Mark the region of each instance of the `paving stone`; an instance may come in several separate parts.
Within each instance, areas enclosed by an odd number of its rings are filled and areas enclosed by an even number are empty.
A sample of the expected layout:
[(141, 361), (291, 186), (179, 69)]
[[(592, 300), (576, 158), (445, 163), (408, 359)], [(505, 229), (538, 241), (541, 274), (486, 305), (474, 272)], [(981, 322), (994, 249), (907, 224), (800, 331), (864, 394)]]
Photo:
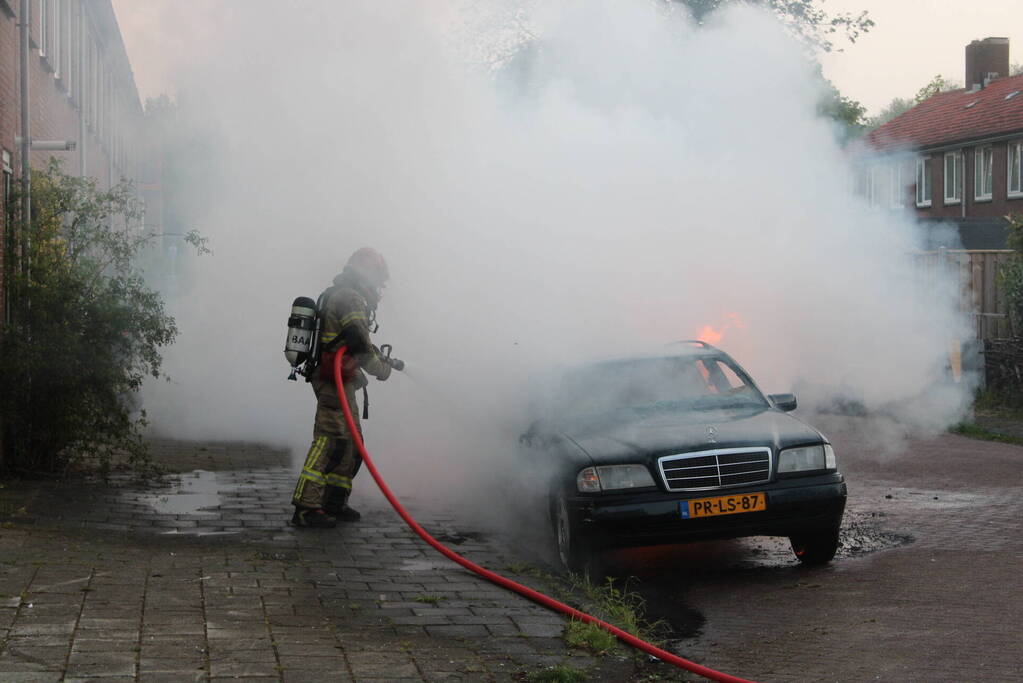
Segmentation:
[(280, 656), (280, 666), (286, 670), (322, 671), (327, 672), (347, 672), (347, 664), (344, 658), (340, 656), (335, 656), (331, 657), (325, 656), (316, 656), (316, 652), (304, 657), (298, 656), (290, 657)]
[(74, 652), (69, 656), (66, 672), (67, 677), (79, 677), (83, 678), (105, 676), (134, 676), (135, 670), (135, 653)]
[(183, 673), (187, 675), (193, 674), (200, 670), (204, 670), (204, 657), (200, 656), (187, 657), (183, 656), (166, 658), (160, 657), (152, 657), (144, 655), (139, 659), (139, 672), (144, 673)]
[(525, 623), (517, 622), (520, 632), (524, 635), (532, 637), (556, 637), (564, 632), (565, 625), (562, 623), (527, 622)]
[[(205, 671), (185, 672), (178, 671), (166, 673), (157, 672), (149, 673), (143, 672), (139, 674), (138, 683), (204, 683), (207, 679)], [(102, 681), (93, 681), (90, 683), (106, 683)]]
[(198, 644), (168, 644), (142, 643), (139, 650), (141, 657), (153, 659), (163, 659), (204, 657), (206, 652), (205, 648)]
[(19, 663), (33, 665), (32, 670), (37, 668), (48, 669), (62, 669), (68, 650), (68, 645), (33, 646), (19, 643), (12, 644), (8, 643), (0, 654), (0, 670), (13, 668), (17, 669)]
[(490, 635), (485, 626), (481, 625), (431, 625), (425, 627), (427, 632), (432, 636), (441, 637), (485, 637)]
[(38, 623), (31, 621), (25, 621), (19, 620), (15, 622), (10, 631), (10, 637), (43, 636), (49, 635), (56, 636), (65, 636), (69, 637), (74, 630), (75, 626), (75, 621), (55, 623)]
[(209, 665), (213, 681), (222, 678), (270, 677), (279, 678), (276, 662), (230, 661), (211, 661)]
[(356, 653), (348, 655), (349, 664), (356, 680), (380, 678), (400, 679), (405, 677), (410, 678), (418, 678), (419, 674), (415, 664), (405, 658), (397, 656), (384, 658), (368, 653)]
[(218, 638), (210, 640), (210, 646), (211, 652), (222, 651), (236, 651), (251, 650), (272, 649), (272, 644), (270, 639), (268, 635), (265, 637), (229, 638)]
[(286, 683), (349, 683), (356, 680), (346, 672), (334, 671), (331, 672), (322, 671), (295, 669), (284, 669), (283, 674), (283, 681)]
[(79, 628), (87, 630), (103, 630), (126, 631), (137, 630), (141, 621), (139, 615), (134, 618), (124, 618), (120, 619), (106, 618), (92, 618), (83, 616), (78, 623)]

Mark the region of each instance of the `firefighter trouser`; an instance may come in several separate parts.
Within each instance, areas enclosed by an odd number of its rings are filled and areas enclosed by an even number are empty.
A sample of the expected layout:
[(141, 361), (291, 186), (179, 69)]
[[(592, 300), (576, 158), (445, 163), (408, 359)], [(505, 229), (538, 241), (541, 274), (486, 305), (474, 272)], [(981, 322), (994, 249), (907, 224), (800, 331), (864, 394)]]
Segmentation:
[[(292, 501), (294, 505), (309, 508), (328, 508), (332, 511), (343, 506), (351, 491), (353, 478), (361, 465), (361, 459), (350, 436), (334, 385), (320, 380), (312, 380), (313, 388), (317, 398), (317, 408), (314, 423), (313, 440), (299, 477)], [(345, 384), (345, 394), (361, 437), (361, 427), (354, 386)]]

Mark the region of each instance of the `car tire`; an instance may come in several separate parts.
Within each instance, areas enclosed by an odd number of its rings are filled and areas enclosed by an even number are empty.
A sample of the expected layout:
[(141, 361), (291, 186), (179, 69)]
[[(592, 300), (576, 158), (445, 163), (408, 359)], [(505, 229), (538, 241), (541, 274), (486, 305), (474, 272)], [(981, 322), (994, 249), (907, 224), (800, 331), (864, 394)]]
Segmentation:
[(826, 564), (833, 559), (837, 551), (839, 543), (839, 530), (837, 528), (822, 531), (796, 535), (790, 537), (791, 547), (796, 557), (802, 564), (813, 566)]
[(578, 523), (573, 520), (569, 512), (567, 501), (563, 495), (557, 495), (552, 502), (552, 516), (555, 547), (561, 564), (569, 571), (587, 575), (595, 565), (593, 558), (593, 547), (585, 538), (580, 531)]

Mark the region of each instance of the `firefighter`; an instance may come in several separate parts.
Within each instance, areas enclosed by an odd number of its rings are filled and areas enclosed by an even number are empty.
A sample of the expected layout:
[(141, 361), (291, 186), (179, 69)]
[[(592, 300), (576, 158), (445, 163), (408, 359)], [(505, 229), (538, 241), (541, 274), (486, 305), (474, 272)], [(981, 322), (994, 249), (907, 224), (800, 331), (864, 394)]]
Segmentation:
[(375, 315), (382, 289), (389, 276), (386, 262), (378, 252), (370, 248), (361, 248), (352, 254), (341, 273), (334, 278), (333, 283), (320, 297), (318, 304), (323, 319), (320, 341), (322, 352), (319, 368), (310, 379), (317, 401), (312, 444), (299, 476), (292, 502), (295, 507), (292, 524), (300, 527), (333, 528), (338, 521), (357, 521), (361, 515), (347, 504), (352, 489), (352, 481), (362, 462), (347, 427), (337, 394), (333, 377), (334, 356), (338, 348), (345, 345), (348, 350), (342, 363), (343, 389), (361, 435), (356, 392), (368, 384), (366, 372), (382, 381), (387, 379), (393, 369), (402, 370), (403, 363), (382, 354), (370, 341), (370, 333), (376, 331)]

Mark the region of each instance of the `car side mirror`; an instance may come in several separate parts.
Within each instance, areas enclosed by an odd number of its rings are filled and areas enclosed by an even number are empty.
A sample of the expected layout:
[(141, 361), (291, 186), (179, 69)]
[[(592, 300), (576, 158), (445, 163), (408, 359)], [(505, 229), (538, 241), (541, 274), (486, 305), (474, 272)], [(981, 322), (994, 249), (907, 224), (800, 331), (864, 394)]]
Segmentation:
[(530, 425), (526, 431), (521, 434), (518, 439), (519, 443), (528, 447), (534, 447), (538, 445), (536, 442), (540, 434), (542, 426), (540, 420), (535, 420)]
[(794, 411), (797, 407), (797, 400), (795, 395), (790, 393), (785, 393), (781, 394), (772, 394), (768, 395), (768, 398), (777, 409), (786, 412)]

